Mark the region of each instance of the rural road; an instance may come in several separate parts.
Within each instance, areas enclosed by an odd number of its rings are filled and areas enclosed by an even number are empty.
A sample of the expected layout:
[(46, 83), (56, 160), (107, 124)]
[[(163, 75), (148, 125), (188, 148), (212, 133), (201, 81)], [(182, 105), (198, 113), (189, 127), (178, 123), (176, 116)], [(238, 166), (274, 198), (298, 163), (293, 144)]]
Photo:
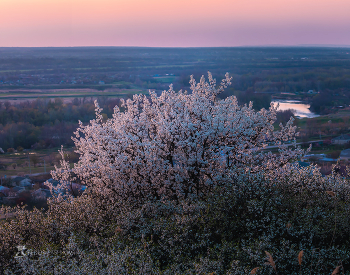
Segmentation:
[[(296, 143), (296, 145), (300, 145), (304, 143), (305, 143), (309, 144), (324, 141), (322, 140), (313, 140), (315, 141), (301, 142)], [(268, 146), (263, 149), (270, 149), (277, 148), (280, 146)], [(294, 144), (292, 143), (290, 143), (285, 145), (289, 146), (291, 146)]]

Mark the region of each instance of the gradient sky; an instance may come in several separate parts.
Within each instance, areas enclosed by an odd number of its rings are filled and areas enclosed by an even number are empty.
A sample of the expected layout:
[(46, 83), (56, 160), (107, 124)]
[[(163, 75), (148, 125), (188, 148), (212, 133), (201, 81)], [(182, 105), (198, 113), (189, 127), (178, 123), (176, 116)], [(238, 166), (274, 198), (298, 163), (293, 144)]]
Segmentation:
[(0, 47), (45, 46), (132, 46), (187, 47), (266, 45), (299, 45), (303, 44), (340, 45), (350, 45), (350, 0), (191, 0), (0, 0)]

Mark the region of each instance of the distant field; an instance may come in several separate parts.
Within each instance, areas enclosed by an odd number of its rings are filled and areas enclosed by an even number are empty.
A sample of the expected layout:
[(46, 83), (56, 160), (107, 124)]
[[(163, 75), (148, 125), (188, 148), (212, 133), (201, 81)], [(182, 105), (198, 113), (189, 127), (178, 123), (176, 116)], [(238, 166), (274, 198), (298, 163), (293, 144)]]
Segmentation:
[[(8, 176), (23, 175), (39, 173), (49, 172), (55, 168), (49, 161), (43, 162), (46, 157), (50, 156), (42, 153), (35, 153), (39, 159), (39, 163), (38, 163), (35, 168), (32, 162), (29, 168), (29, 159), (27, 154), (23, 153), (18, 153), (17, 155), (11, 154), (0, 155), (0, 162), (8, 164), (6, 170), (2, 169), (0, 171), (0, 177)], [(55, 153), (56, 158), (58, 159), (58, 153)], [(12, 164), (17, 164), (14, 168)]]
[(154, 77), (154, 79), (160, 82), (165, 83), (173, 83), (175, 81), (176, 77), (174, 76), (161, 76), (159, 77)]
[(0, 101), (17, 101), (34, 100), (38, 98), (44, 99), (50, 99), (59, 97), (65, 99), (65, 98), (69, 99), (77, 97), (77, 98), (88, 97), (98, 98), (99, 97), (124, 97), (128, 95), (133, 94), (147, 93), (147, 90), (133, 89), (115, 89), (109, 89), (102, 91), (97, 90), (93, 89), (59, 89), (27, 90), (23, 89), (13, 90), (4, 90), (0, 91)]
[[(4, 169), (0, 169), (0, 177), (9, 176), (34, 174), (39, 173), (48, 173), (52, 170), (54, 170), (54, 165), (58, 165), (61, 158), (58, 152), (58, 148), (50, 148), (52, 149), (31, 150), (24, 152), (0, 154), (0, 167), (2, 166), (1, 164), (6, 164), (7, 167)], [(65, 153), (70, 153), (74, 150), (71, 148), (65, 148)], [(36, 161), (35, 167), (33, 161)]]
[[(346, 109), (340, 110), (333, 114), (323, 115), (318, 117), (312, 118), (312, 121), (314, 121), (314, 124), (319, 125), (324, 124), (329, 122), (332, 123), (336, 123), (345, 121), (350, 119), (350, 109), (348, 108)], [(302, 119), (298, 119), (298, 126), (301, 127), (307, 127), (307, 121), (310, 119), (304, 118), (300, 118)], [(350, 129), (350, 125), (349, 123), (349, 127)]]

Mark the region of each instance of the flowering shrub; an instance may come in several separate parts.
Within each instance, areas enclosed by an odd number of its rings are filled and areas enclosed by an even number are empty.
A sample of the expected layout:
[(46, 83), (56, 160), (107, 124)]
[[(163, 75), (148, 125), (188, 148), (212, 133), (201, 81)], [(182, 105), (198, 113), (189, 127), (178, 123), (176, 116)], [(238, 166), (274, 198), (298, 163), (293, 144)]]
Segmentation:
[[(291, 165), (285, 169), (283, 178), (267, 178), (260, 174), (240, 174), (229, 184), (217, 187), (205, 200), (194, 200), (146, 202), (140, 207), (128, 207), (124, 206), (120, 209), (100, 209), (98, 204), (86, 196), (62, 201), (51, 201), (49, 209), (46, 213), (22, 211), (18, 211), (17, 220), (8, 221), (2, 229), (2, 249), (7, 248), (10, 255), (2, 254), (13, 262), (9, 271), (21, 270), (23, 274), (30, 271), (47, 274), (78, 274), (79, 270), (85, 274), (94, 274), (98, 269), (104, 274), (114, 274), (110, 270), (124, 274), (211, 274), (249, 274), (254, 268), (259, 267), (257, 274), (270, 274), (275, 271), (270, 265), (266, 265), (267, 258), (264, 251), (269, 251), (278, 274), (331, 274), (336, 267), (342, 265), (345, 273), (349, 275), (350, 241), (350, 226), (348, 214), (350, 210), (349, 195), (349, 183), (337, 174), (323, 178), (315, 167), (301, 168), (295, 165)], [(29, 250), (24, 257), (14, 259), (17, 244), (25, 244)], [(303, 250), (302, 265), (298, 261), (298, 254)]]
[[(139, 96), (125, 102), (123, 111), (116, 108), (112, 119), (103, 120), (100, 109), (96, 103), (96, 119), (86, 126), (80, 124), (74, 140), (81, 160), (72, 168), (64, 159), (52, 175), (64, 185), (51, 188), (58, 190), (76, 180), (88, 186), (86, 191), (79, 197), (58, 193), (48, 201), (48, 211), (35, 209), (31, 211), (18, 207), (14, 219), (6, 219), (0, 226), (0, 269), (7, 274), (272, 274), (331, 274), (335, 270), (350, 275), (350, 182), (334, 171), (330, 176), (322, 177), (317, 167), (301, 168), (293, 161), (304, 153), (299, 148), (289, 149), (282, 142), (295, 138), (295, 128), (290, 121), (278, 131), (273, 131), (276, 107), (256, 112), (249, 106), (238, 106), (235, 97), (220, 101), (215, 97), (230, 81), (228, 75), (218, 88), (209, 73), (209, 84), (202, 78), (198, 84), (191, 79), (192, 93), (168, 91), (158, 97), (152, 92), (150, 98)], [(263, 151), (267, 141), (279, 145), (279, 152), (275, 154)], [(19, 254), (16, 246), (28, 248)], [(3, 208), (5, 214), (13, 209)]]
[[(175, 200), (199, 197), (209, 193), (218, 185), (230, 180), (233, 174), (248, 170), (259, 171), (263, 166), (265, 170), (272, 170), (302, 155), (303, 151), (299, 149), (289, 150), (280, 144), (294, 138), (296, 129), (291, 120), (278, 131), (274, 131), (273, 123), (276, 118), (276, 108), (272, 104), (269, 110), (254, 111), (251, 104), (247, 106), (238, 106), (236, 97), (229, 97), (224, 100), (217, 100), (216, 96), (231, 82), (228, 73), (218, 88), (215, 81), (209, 72), (209, 83), (202, 77), (199, 84), (191, 77), (191, 93), (173, 91), (172, 87), (158, 96), (152, 91), (149, 98), (144, 95), (137, 95), (123, 103), (124, 111), (116, 107), (112, 118), (104, 121), (99, 107), (96, 101), (96, 119), (91, 121), (90, 125), (83, 126), (81, 122), (74, 140), (80, 159), (72, 170), (67, 163), (63, 164), (64, 171), (59, 170), (55, 173), (56, 178), (72, 181), (78, 179), (92, 191), (109, 199), (126, 200), (138, 203), (149, 200), (171, 199)], [(262, 151), (267, 141), (281, 146), (279, 154), (266, 153)]]

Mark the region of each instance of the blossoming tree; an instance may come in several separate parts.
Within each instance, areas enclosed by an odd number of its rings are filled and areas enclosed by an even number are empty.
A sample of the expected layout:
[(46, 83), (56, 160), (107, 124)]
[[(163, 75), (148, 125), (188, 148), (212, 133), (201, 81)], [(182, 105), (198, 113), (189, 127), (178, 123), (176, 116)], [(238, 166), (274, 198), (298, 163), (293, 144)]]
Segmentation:
[[(194, 274), (255, 274), (257, 269), (262, 274), (270, 274), (273, 270), (282, 274), (330, 274), (349, 262), (350, 232), (349, 220), (350, 202), (350, 181), (334, 169), (331, 175), (323, 177), (317, 166), (300, 167), (291, 161), (304, 153), (300, 148), (289, 149), (284, 143), (297, 135), (291, 120), (278, 131), (274, 131), (276, 107), (272, 105), (268, 110), (254, 111), (251, 106), (239, 106), (234, 96), (220, 101), (215, 96), (231, 83), (228, 74), (218, 87), (209, 73), (209, 83), (202, 77), (198, 84), (191, 78), (191, 93), (166, 91), (159, 96), (152, 92), (149, 97), (139, 95), (125, 102), (122, 110), (116, 109), (112, 118), (104, 119), (96, 102), (96, 117), (88, 126), (80, 124), (74, 140), (81, 160), (72, 168), (64, 159), (53, 175), (69, 188), (78, 179), (89, 187), (82, 196), (54, 196), (48, 200), (48, 210), (28, 210), (18, 206), (15, 211), (10, 207), (0, 209), (5, 217), (14, 214), (17, 219), (8, 219), (0, 224), (0, 274)], [(274, 154), (265, 150), (267, 142), (277, 144), (280, 152)]]
[[(292, 125), (292, 119), (278, 131), (274, 131), (273, 123), (276, 119), (276, 107), (271, 104), (270, 110), (253, 111), (252, 104), (239, 106), (236, 97), (232, 96), (220, 101), (216, 96), (230, 84), (231, 79), (227, 73), (219, 86), (209, 72), (207, 83), (203, 75), (198, 84), (191, 76), (191, 93), (181, 91), (175, 92), (172, 87), (159, 96), (154, 92), (150, 92), (150, 96), (136, 95), (130, 100), (123, 101), (123, 111), (116, 107), (112, 118), (104, 120), (101, 114), (102, 110), (96, 102), (96, 119), (92, 120), (89, 125), (84, 126), (81, 122), (74, 138), (75, 145), (80, 156), (79, 162), (71, 169), (66, 161), (62, 161), (63, 168), (56, 170), (55, 176), (66, 181), (73, 181), (79, 178), (83, 184), (87, 185), (90, 192), (97, 192), (107, 197), (139, 202), (156, 199), (184, 199), (207, 194), (216, 186), (224, 183), (242, 171), (256, 172), (263, 169), (267, 171), (282, 167), (290, 161), (302, 155), (303, 151), (299, 148), (289, 149), (282, 142), (295, 139), (296, 127)], [(261, 150), (267, 146), (267, 142), (278, 145), (279, 153), (275, 154)]]

